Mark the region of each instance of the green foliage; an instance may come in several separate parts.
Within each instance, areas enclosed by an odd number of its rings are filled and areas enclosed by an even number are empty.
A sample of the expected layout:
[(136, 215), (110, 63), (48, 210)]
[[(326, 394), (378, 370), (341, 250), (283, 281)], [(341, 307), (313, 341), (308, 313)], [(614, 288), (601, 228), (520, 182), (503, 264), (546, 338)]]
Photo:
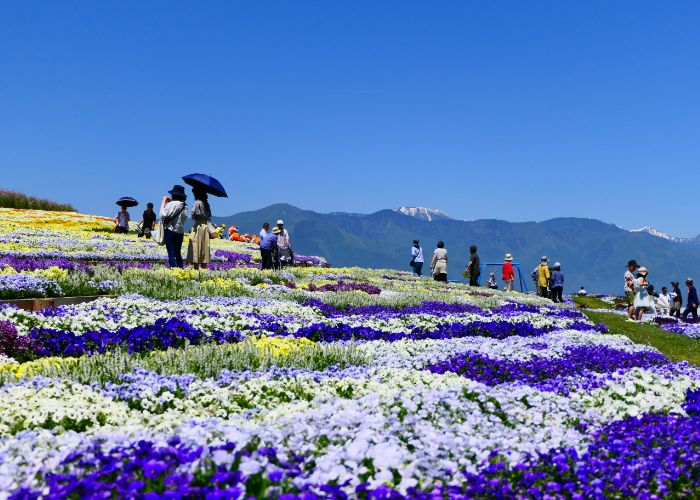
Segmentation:
[(598, 298), (594, 297), (585, 296), (585, 297), (578, 296), (574, 296), (573, 299), (575, 303), (583, 308), (594, 309), (612, 309), (615, 307), (613, 305)]
[(60, 211), (76, 211), (74, 207), (70, 204), (60, 203), (45, 199), (38, 198), (14, 191), (4, 190), (0, 189), (0, 207), (4, 208), (25, 209), (41, 210)]

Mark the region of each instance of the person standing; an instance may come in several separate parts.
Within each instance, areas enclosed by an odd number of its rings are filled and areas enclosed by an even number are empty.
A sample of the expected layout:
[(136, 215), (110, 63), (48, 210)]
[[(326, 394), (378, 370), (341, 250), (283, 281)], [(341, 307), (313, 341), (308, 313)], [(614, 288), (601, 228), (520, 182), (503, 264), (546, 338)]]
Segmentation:
[(122, 206), (120, 211), (117, 214), (114, 219), (115, 225), (115, 232), (123, 234), (128, 233), (129, 228), (130, 216), (126, 206)]
[(275, 228), (270, 232), (264, 237), (263, 237), (260, 243), (260, 250), (262, 262), (262, 270), (273, 269), (273, 255), (277, 250), (277, 237), (279, 232), (279, 228)]
[(424, 264), (424, 259), (422, 247), (419, 244), (419, 240), (413, 240), (413, 245), (411, 249), (412, 260), (411, 261), (411, 265), (413, 269), (413, 273), (417, 276), (422, 276), (422, 268)]
[(269, 223), (265, 222), (262, 226), (262, 227), (259, 233), (261, 240), (265, 238), (268, 235), (269, 231), (270, 228)]
[(447, 282), (447, 271), (448, 255), (447, 251), (444, 247), (444, 241), (439, 241), (433, 255), (431, 263), (431, 270), (434, 280), (437, 281)]
[(668, 291), (667, 287), (662, 287), (661, 293), (659, 294), (657, 302), (662, 314), (666, 315), (670, 315), (672, 299)]
[(141, 229), (142, 233), (145, 238), (151, 238), (151, 234), (155, 224), (156, 220), (156, 215), (153, 210), (153, 203), (148, 202), (146, 210), (143, 213), (142, 218), (139, 224), (141, 224)]
[(561, 269), (561, 264), (558, 262), (556, 262), (553, 269), (555, 270), (551, 273), (552, 289), (552, 300), (556, 303), (563, 303), (563, 297), (564, 275)]
[(168, 255), (168, 264), (170, 268), (184, 266), (181, 251), (184, 235), (184, 225), (188, 215), (187, 206), (185, 202), (186, 196), (183, 185), (176, 185), (168, 192), (172, 197), (163, 196), (160, 210), (161, 222), (164, 227), (164, 240)]
[(685, 282), (688, 289), (688, 293), (687, 297), (686, 308), (682, 315), (682, 319), (686, 322), (688, 319), (688, 315), (692, 315), (694, 323), (698, 321), (698, 306), (700, 303), (696, 289), (693, 284), (693, 278), (688, 277)]
[(634, 298), (633, 303), (637, 318), (637, 321), (641, 321), (643, 316), (644, 312), (651, 309), (651, 298), (648, 291), (649, 283), (647, 280), (648, 272), (647, 268), (643, 267), (639, 267), (636, 278), (633, 281)]
[(548, 284), (551, 274), (548, 265), (548, 260), (547, 256), (542, 256), (540, 264), (537, 268), (537, 278), (538, 296), (546, 298), (548, 295)]
[(682, 294), (680, 290), (678, 281), (671, 282), (672, 286), (672, 291), (671, 295), (672, 299), (672, 306), (671, 310), (670, 315), (680, 318), (681, 317), (682, 299)]
[(469, 249), (470, 251), (470, 259), (464, 272), (469, 275), (469, 286), (479, 286), (480, 269), (480, 259), (477, 253), (477, 249), (476, 245), (471, 245)]
[(210, 238), (209, 225), (211, 218), (211, 211), (207, 193), (202, 189), (196, 187), (192, 189), (195, 200), (192, 209), (192, 217), (194, 224), (191, 230), (188, 246), (187, 258), (187, 262), (192, 264), (195, 269), (203, 268), (206, 269), (210, 260)]
[(627, 299), (628, 305), (628, 318), (634, 321), (634, 292), (633, 285), (635, 277), (634, 278), (634, 273), (639, 267), (636, 261), (633, 259), (629, 261), (628, 260), (627, 269), (624, 275), (624, 291)]
[(513, 259), (512, 254), (508, 253), (505, 256), (504, 262), (502, 268), (502, 278), (504, 282), (504, 291), (508, 292), (512, 291), (514, 283), (515, 277), (514, 270), (512, 264)]
[(277, 235), (277, 251), (278, 249), (280, 263), (282, 267), (289, 265), (293, 265), (294, 256), (292, 250), (288, 231), (284, 227), (284, 221), (280, 219), (277, 222), (277, 227), (280, 231)]

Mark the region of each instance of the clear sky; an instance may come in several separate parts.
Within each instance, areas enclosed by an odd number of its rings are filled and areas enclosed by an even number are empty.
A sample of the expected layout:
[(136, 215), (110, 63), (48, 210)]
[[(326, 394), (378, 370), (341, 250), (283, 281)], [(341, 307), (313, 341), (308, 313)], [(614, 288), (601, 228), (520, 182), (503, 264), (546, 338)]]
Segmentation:
[(518, 221), (568, 216), (592, 217), (627, 227), (649, 225), (683, 237), (699, 234), (697, 195), (700, 176), (700, 8), (698, 1), (510, 1), (396, 2), (370, 0), (177, 2), (148, 0), (109, 2), (0, 0), (0, 186), (72, 203), (82, 211), (111, 215), (117, 197), (130, 194), (143, 202), (156, 201), (184, 174), (203, 171), (221, 179), (231, 198), (212, 202), (215, 215), (228, 215), (282, 201), (317, 211), (369, 212), (403, 205), (439, 208), (461, 219), (494, 218)]

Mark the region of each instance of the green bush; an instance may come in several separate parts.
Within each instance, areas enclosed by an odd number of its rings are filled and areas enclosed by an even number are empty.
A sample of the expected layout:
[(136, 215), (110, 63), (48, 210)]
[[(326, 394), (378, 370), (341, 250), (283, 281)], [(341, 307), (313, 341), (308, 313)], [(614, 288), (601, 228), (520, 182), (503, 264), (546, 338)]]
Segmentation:
[(55, 202), (50, 200), (33, 197), (25, 194), (7, 190), (0, 189), (0, 207), (6, 208), (42, 210), (61, 211), (76, 211), (74, 207), (69, 204)]

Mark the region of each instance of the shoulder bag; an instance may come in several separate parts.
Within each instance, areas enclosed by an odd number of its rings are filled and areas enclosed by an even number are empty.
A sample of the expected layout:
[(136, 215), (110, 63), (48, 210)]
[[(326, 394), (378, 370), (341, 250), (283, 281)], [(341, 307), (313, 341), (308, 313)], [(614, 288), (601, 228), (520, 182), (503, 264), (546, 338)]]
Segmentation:
[(171, 217), (161, 217), (157, 229), (154, 239), (155, 242), (160, 245), (165, 245), (165, 240), (164, 236), (165, 226), (169, 225), (171, 221), (178, 217), (185, 207), (185, 203), (183, 201), (180, 207)]

